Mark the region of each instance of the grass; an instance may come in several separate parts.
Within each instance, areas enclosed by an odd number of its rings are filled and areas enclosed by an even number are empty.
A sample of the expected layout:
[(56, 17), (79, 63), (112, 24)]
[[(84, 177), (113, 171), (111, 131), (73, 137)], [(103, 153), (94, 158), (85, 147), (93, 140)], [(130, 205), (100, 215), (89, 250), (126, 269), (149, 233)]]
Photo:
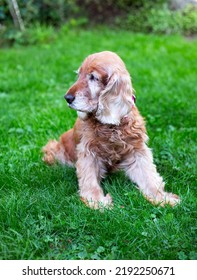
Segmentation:
[[(196, 102), (197, 86), (196, 82), (197, 64), (197, 41), (190, 41), (178, 36), (159, 36), (136, 34), (117, 31), (96, 30), (92, 31), (70, 31), (58, 37), (53, 43), (35, 46), (21, 47), (0, 50), (0, 115), (1, 122), (0, 131), (0, 166), (1, 170), (0, 181), (0, 259), (197, 259), (195, 236), (196, 224), (196, 186), (195, 182), (196, 166)], [(121, 173), (111, 174), (103, 183), (104, 190), (111, 193), (114, 201), (114, 209), (103, 213), (89, 209), (80, 201), (77, 192), (77, 181), (75, 169), (60, 166), (48, 167), (42, 162), (41, 148), (49, 139), (58, 138), (60, 134), (73, 126), (77, 113), (68, 109), (63, 98), (65, 92), (75, 79), (74, 71), (88, 54), (106, 49), (117, 52), (124, 60), (131, 74), (137, 97), (137, 105), (147, 122), (147, 127), (150, 139), (149, 144), (153, 149), (155, 161), (166, 182), (166, 189), (181, 196), (182, 202), (178, 207), (155, 207), (146, 201), (130, 181)]]

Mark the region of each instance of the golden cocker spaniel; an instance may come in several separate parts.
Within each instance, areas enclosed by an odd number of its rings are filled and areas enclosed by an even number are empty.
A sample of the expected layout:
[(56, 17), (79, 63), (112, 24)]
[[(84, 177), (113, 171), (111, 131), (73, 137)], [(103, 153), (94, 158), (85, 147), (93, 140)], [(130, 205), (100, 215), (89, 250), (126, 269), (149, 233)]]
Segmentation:
[(51, 140), (43, 149), (44, 155), (43, 159), (47, 164), (52, 164), (58, 161), (63, 164), (75, 165), (79, 184), (79, 193), (81, 198), (89, 207), (93, 208), (112, 207), (112, 199), (109, 193), (105, 196), (100, 184), (100, 180), (110, 171), (119, 170), (124, 170), (126, 174), (138, 187), (141, 192), (151, 203), (163, 205), (170, 204), (172, 207), (180, 201), (178, 196), (164, 191), (164, 183), (162, 178), (158, 173), (154, 164), (151, 150), (147, 147), (146, 143), (148, 139), (146, 132), (144, 121), (139, 112), (136, 106), (130, 76), (123, 62), (117, 54), (109, 51), (102, 51), (88, 56), (77, 71), (78, 75), (78, 79), (70, 88), (66, 94), (65, 97), (69, 107), (77, 111), (78, 117), (73, 128), (66, 132), (61, 136), (59, 141)]

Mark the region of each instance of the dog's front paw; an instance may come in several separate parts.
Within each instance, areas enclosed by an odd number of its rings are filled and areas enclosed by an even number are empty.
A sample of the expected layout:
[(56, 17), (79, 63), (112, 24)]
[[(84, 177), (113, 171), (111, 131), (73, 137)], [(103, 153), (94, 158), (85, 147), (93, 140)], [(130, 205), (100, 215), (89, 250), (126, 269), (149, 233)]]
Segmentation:
[(180, 203), (180, 199), (178, 195), (171, 193), (164, 192), (163, 195), (163, 199), (162, 206), (165, 206), (167, 204), (173, 207), (174, 206)]
[(160, 192), (155, 195), (145, 195), (145, 196), (152, 204), (157, 205), (164, 207), (165, 205), (169, 205), (173, 207), (174, 206), (180, 203), (180, 199), (178, 195), (172, 193), (164, 192)]
[(93, 209), (98, 209), (102, 211), (102, 210), (107, 209), (112, 209), (113, 205), (112, 199), (110, 195), (110, 194), (105, 195), (107, 196), (103, 196), (98, 199), (100, 200), (96, 200), (92, 198), (87, 198), (81, 197), (81, 200), (89, 207)]
[(110, 209), (113, 207), (113, 201), (111, 196), (108, 192), (108, 194), (102, 198), (99, 202), (99, 203), (101, 207), (101, 208), (105, 208)]

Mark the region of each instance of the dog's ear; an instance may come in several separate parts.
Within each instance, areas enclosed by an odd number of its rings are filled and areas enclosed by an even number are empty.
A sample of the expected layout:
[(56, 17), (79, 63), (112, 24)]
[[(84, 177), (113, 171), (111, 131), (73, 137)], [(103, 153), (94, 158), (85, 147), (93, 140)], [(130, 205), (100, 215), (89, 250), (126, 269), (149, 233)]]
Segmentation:
[(119, 125), (122, 118), (128, 114), (131, 110), (134, 103), (132, 96), (133, 90), (130, 77), (128, 72), (120, 73), (116, 71), (109, 77), (107, 83), (105, 87), (101, 92), (99, 97), (98, 108), (96, 115), (97, 119), (102, 123), (107, 124), (112, 124)]

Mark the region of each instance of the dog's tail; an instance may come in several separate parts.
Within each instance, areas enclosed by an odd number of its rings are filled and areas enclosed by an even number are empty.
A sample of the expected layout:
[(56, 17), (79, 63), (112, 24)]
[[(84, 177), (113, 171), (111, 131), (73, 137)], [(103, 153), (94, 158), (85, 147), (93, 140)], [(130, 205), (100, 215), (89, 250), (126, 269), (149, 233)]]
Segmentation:
[(70, 129), (70, 130), (64, 133), (60, 138), (59, 142), (55, 140), (51, 140), (42, 148), (43, 154), (44, 152), (43, 161), (50, 165), (54, 164), (55, 162), (59, 162), (62, 164), (66, 164), (72, 166), (73, 166), (76, 160), (76, 145), (74, 139), (73, 133), (73, 129)]

